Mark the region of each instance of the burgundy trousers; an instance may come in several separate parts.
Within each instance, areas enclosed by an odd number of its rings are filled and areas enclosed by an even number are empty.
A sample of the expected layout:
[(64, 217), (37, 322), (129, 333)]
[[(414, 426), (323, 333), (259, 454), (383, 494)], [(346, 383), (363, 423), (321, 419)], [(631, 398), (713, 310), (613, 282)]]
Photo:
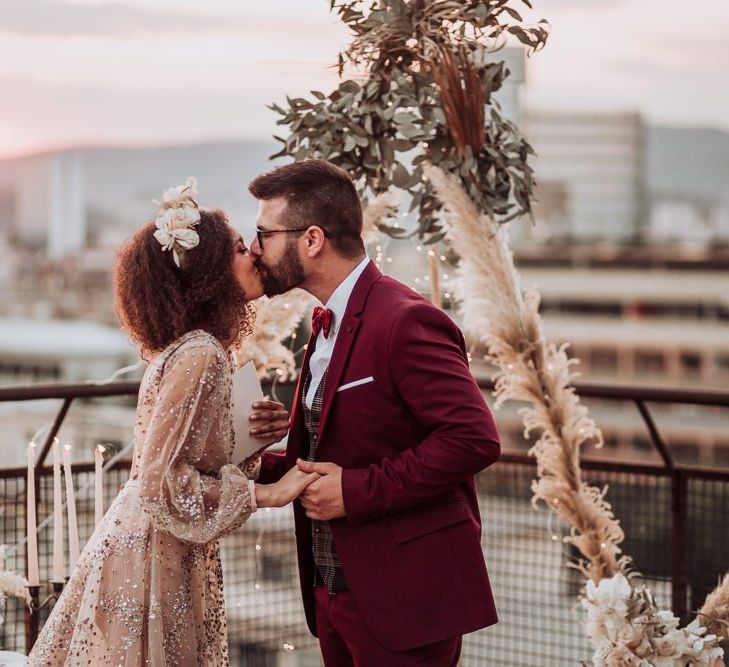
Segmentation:
[(358, 608), (349, 590), (330, 595), (323, 583), (318, 583), (315, 590), (317, 630), (323, 659), (325, 667), (408, 667), (415, 665), (422, 667), (456, 667), (460, 656), (462, 640), (460, 636), (402, 652), (392, 651), (378, 643), (369, 632), (361, 618)]

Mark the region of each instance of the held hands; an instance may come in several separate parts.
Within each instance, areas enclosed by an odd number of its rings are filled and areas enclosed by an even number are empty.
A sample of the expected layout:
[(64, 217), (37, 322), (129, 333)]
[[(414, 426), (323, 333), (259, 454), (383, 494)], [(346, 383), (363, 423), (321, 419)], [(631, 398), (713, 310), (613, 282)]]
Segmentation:
[(310, 519), (327, 520), (346, 516), (342, 491), (342, 468), (334, 463), (309, 462), (298, 459), (295, 467), (290, 470), (276, 483), (265, 485), (259, 484), (255, 485), (257, 504), (261, 507), (282, 507), (299, 497)]
[(319, 478), (306, 487), (300, 497), (303, 506), (306, 510), (307, 518), (319, 520), (329, 520), (346, 516), (343, 498), (342, 487), (342, 468), (334, 463), (324, 462), (311, 462), (298, 459), (297, 464), (299, 472), (310, 474), (317, 474)]
[(304, 490), (312, 483), (320, 478), (319, 473), (307, 473), (303, 472), (297, 467), (292, 467), (277, 483), (264, 485), (260, 484), (255, 484), (257, 504), (261, 507), (282, 507), (288, 504), (301, 495)]

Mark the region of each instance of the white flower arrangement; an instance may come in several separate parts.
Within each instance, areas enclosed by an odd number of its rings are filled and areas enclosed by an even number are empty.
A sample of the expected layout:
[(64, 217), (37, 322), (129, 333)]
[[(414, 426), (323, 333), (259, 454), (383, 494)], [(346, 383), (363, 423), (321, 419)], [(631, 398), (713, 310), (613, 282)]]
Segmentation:
[(199, 235), (194, 228), (200, 221), (200, 214), (198, 204), (194, 198), (197, 194), (197, 183), (195, 178), (189, 177), (183, 185), (167, 189), (163, 194), (162, 202), (154, 201), (161, 206), (154, 223), (157, 228), (154, 235), (164, 251), (172, 251), (174, 261), (177, 266), (181, 267), (181, 258), (186, 251), (196, 247), (199, 243)]
[(710, 666), (720, 664), (724, 653), (715, 634), (707, 634), (707, 630), (697, 618), (684, 628), (679, 628), (679, 620), (669, 611), (659, 610), (650, 591), (646, 587), (634, 588), (623, 573), (617, 573), (612, 577), (602, 579), (597, 585), (589, 579), (581, 603), (587, 613), (586, 630), (595, 647), (592, 662), (595, 667), (669, 667)]
[[(23, 600), (30, 608), (31, 600), (28, 588), (28, 581), (22, 576), (9, 571), (5, 570), (5, 557), (7, 546), (2, 544), (0, 547), (0, 605), (3, 604), (7, 596), (16, 597)], [(4, 623), (4, 618), (0, 613), (0, 626)]]

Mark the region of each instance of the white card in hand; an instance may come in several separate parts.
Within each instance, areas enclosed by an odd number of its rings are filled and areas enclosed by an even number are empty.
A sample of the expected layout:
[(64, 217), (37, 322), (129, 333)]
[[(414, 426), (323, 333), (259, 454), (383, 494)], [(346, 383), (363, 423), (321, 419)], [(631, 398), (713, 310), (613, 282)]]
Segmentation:
[(232, 459), (233, 464), (238, 465), (268, 443), (251, 435), (249, 432), (251, 425), (249, 418), (252, 412), (252, 404), (264, 398), (254, 363), (248, 362), (233, 374), (232, 383), (232, 408), (235, 443)]

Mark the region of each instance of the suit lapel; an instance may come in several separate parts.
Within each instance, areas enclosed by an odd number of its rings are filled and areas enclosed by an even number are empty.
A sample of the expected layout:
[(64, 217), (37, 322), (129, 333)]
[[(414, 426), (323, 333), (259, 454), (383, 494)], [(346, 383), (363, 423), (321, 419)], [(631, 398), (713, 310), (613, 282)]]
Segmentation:
[(361, 321), (359, 317), (346, 313), (340, 325), (340, 329), (337, 335), (337, 339), (328, 368), (322, 401), (322, 409), (320, 420), (318, 442), (321, 443), (328, 416), (331, 410), (332, 404), (349, 356), (354, 344)]
[(338, 325), (337, 339), (328, 368), (322, 403), (318, 442), (321, 444), (328, 419), (336, 393), (346, 367), (348, 359), (353, 348), (362, 320), (362, 316), (367, 297), (371, 289), (382, 274), (373, 262), (369, 262), (356, 283), (349, 300), (342, 321)]

